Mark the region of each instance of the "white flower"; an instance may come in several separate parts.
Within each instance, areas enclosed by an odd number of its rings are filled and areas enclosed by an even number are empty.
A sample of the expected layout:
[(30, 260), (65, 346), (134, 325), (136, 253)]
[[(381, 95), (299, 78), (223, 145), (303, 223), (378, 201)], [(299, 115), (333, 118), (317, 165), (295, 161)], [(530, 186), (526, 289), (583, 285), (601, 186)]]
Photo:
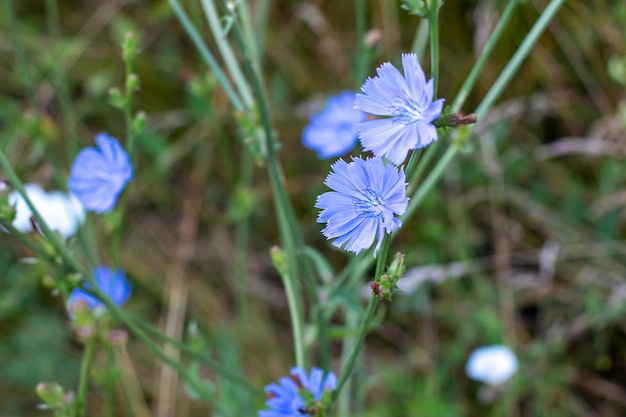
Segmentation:
[(469, 357), (465, 369), (467, 375), (471, 378), (489, 385), (495, 386), (504, 383), (513, 375), (517, 372), (519, 364), (515, 355), (508, 347), (501, 345), (493, 345), (480, 347), (474, 350)]
[[(76, 233), (78, 229), (85, 221), (85, 210), (75, 196), (71, 194), (57, 191), (46, 193), (40, 185), (32, 183), (23, 185), (27, 195), (42, 216), (44, 220), (51, 230), (59, 232), (64, 238), (68, 238)], [(9, 203), (15, 206), (16, 214), (13, 224), (21, 233), (28, 233), (32, 231), (32, 225), (30, 220), (32, 213), (25, 201), (17, 191), (12, 191), (9, 195)]]

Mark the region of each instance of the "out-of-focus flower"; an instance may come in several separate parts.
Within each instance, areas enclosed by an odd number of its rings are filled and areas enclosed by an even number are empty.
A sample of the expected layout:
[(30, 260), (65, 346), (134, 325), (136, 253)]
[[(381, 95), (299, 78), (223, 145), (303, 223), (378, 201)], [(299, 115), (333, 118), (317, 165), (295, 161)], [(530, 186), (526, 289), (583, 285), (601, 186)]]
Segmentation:
[(432, 78), (428, 82), (415, 54), (402, 54), (404, 76), (390, 63), (383, 63), (377, 70), (377, 76), (366, 80), (362, 87), (363, 94), (356, 94), (355, 108), (374, 115), (391, 117), (368, 121), (358, 124), (359, 136), (364, 149), (373, 152), (375, 156), (387, 158), (396, 165), (401, 165), (410, 150), (429, 146), (437, 137), (437, 131), (432, 122), (441, 115), (444, 99), (433, 100), (434, 94), (434, 86)]
[[(27, 195), (51, 230), (59, 232), (65, 239), (75, 234), (80, 226), (84, 223), (85, 217), (85, 213), (84, 209), (78, 200), (74, 195), (58, 191), (47, 193), (40, 185), (33, 183), (23, 185)], [(32, 231), (32, 225), (31, 220), (32, 212), (18, 191), (12, 191), (8, 197), (9, 203), (15, 207), (16, 216), (12, 223), (21, 233), (28, 233)]]
[[(125, 272), (121, 269), (113, 271), (108, 267), (104, 266), (97, 266), (93, 272), (94, 278), (98, 288), (106, 295), (110, 298), (113, 303), (119, 306), (123, 305), (131, 295), (132, 289), (126, 278)], [(67, 304), (68, 310), (71, 313), (74, 303), (81, 301), (85, 303), (92, 310), (103, 305), (101, 301), (80, 288), (75, 288), (71, 293)], [(87, 282), (86, 287), (92, 288)]]
[(318, 404), (322, 399), (322, 395), (325, 390), (332, 391), (336, 390), (337, 379), (333, 372), (328, 372), (324, 379), (324, 373), (320, 368), (313, 367), (309, 376), (303, 368), (295, 367), (290, 369), (290, 377), (281, 377), (278, 384), (274, 383), (269, 384), (265, 388), (267, 399), (266, 403), (270, 410), (260, 410), (258, 416), (261, 417), (305, 417), (310, 415), (307, 412), (307, 407), (313, 405), (306, 402), (306, 397), (312, 397)]
[(489, 385), (494, 386), (499, 385), (505, 382), (513, 375), (517, 372), (519, 364), (515, 354), (507, 347), (503, 345), (493, 345), (476, 348), (470, 355), (466, 364), (465, 370), (467, 375), (471, 378)]
[(312, 116), (309, 123), (304, 129), (302, 137), (302, 141), (305, 147), (314, 150), (318, 153), (319, 158), (324, 159), (343, 155), (353, 148), (357, 139), (357, 125), (361, 122), (365, 120), (366, 114), (354, 108), (355, 93), (350, 91), (345, 91), (337, 95), (329, 97), (326, 106), (324, 110)]
[(80, 151), (73, 162), (68, 183), (69, 188), (76, 196), (86, 209), (98, 213), (108, 212), (114, 207), (120, 194), (128, 181), (133, 178), (133, 169), (128, 155), (117, 139), (101, 132), (94, 138), (98, 148), (89, 147)]
[(318, 197), (315, 207), (322, 209), (317, 221), (328, 225), (321, 231), (328, 239), (335, 239), (332, 245), (357, 253), (370, 247), (378, 239), (374, 255), (378, 251), (385, 233), (391, 233), (403, 224), (395, 215), (401, 215), (405, 213), (408, 203), (406, 195), (406, 181), (404, 171), (384, 162), (381, 158), (353, 158), (352, 162), (348, 163), (340, 159), (333, 164), (332, 171), (325, 180), (325, 184), (334, 191), (326, 192)]

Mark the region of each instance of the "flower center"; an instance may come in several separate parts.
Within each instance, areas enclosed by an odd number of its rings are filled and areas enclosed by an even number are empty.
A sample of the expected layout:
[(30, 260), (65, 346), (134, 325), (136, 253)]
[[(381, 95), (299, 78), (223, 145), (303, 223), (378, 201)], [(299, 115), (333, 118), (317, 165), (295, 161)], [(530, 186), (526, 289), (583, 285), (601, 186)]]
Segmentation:
[(396, 121), (400, 123), (406, 124), (410, 124), (423, 120), (423, 115), (424, 109), (420, 107), (417, 101), (409, 99), (402, 99), (396, 96), (392, 101), (390, 108), (391, 113), (396, 114)]
[(376, 217), (380, 216), (383, 210), (385, 210), (385, 203), (381, 196), (372, 190), (371, 189), (367, 189), (362, 192), (364, 199), (354, 201), (355, 210), (358, 216), (363, 217)]

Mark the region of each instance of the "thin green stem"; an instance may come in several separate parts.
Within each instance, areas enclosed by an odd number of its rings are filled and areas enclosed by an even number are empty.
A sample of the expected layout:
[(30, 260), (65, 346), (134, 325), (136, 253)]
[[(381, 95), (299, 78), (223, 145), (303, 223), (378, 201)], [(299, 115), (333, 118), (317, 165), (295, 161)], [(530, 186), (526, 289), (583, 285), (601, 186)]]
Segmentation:
[(428, 43), (429, 33), (429, 24), (427, 19), (420, 19), (420, 22), (415, 34), (411, 50), (414, 53), (418, 56), (418, 60), (422, 61), (421, 60), (426, 49)]
[(565, 0), (552, 0), (549, 4), (526, 36), (522, 43), (504, 69), (478, 107), (475, 112), (479, 119), (488, 111), (503, 92), (511, 80), (542, 34)]
[(428, 15), (430, 38), (431, 66), (431, 76), (434, 80), (434, 92), (433, 99), (437, 98), (439, 79), (439, 44), (438, 21), (438, 14), (441, 0), (430, 0), (430, 3), (428, 7)]
[[(245, 106), (250, 110), (253, 106), (253, 98), (249, 86), (244, 77), (238, 62), (232, 49), (229, 42), (226, 42), (224, 38), (226, 36), (215, 6), (212, 0), (202, 0), (202, 4), (208, 24), (227, 68), (228, 72), (239, 92)], [(252, 50), (250, 54), (255, 55)]]
[(114, 417), (114, 389), (115, 381), (112, 376), (109, 370), (115, 369), (116, 365), (113, 351), (111, 347), (107, 346), (105, 349), (105, 360), (106, 365), (107, 377), (104, 384), (104, 417)]
[[(365, 338), (368, 332), (378, 304), (379, 298), (372, 294), (369, 300), (367, 308), (359, 329), (357, 338), (348, 357), (347, 362), (343, 365), (340, 377), (335, 391), (332, 399), (336, 399), (339, 393), (351, 374), (356, 360), (363, 346)], [(391, 234), (386, 234), (383, 239), (377, 258), (377, 262), (374, 276), (374, 280), (378, 280), (384, 271), (388, 254), (391, 238)]]
[[(126, 129), (126, 146), (132, 166), (135, 160), (134, 155), (135, 132), (133, 131), (132, 108), (132, 96), (134, 88), (131, 78), (136, 76), (133, 73), (133, 56), (127, 56), (125, 59), (125, 78), (124, 105), (123, 112)], [(128, 197), (130, 186), (129, 184), (122, 194), (117, 210), (118, 217), (115, 220), (113, 235), (111, 254), (111, 268), (115, 271), (120, 264), (121, 243), (128, 203)]]
[[(298, 334), (303, 335), (304, 317), (303, 304), (298, 277), (298, 248), (303, 247), (303, 242), (293, 209), (286, 194), (276, 155), (272, 128), (270, 120), (269, 108), (262, 85), (254, 64), (250, 59), (244, 40), (237, 24), (235, 22), (231, 32), (242, 54), (244, 66), (251, 84), (253, 93), (258, 107), (259, 117), (263, 128), (267, 151), (267, 168), (278, 219), (280, 233), (287, 259), (287, 273), (291, 283), (285, 290), (292, 293), (287, 295), (293, 305), (290, 309), (294, 328), (298, 328)], [(297, 366), (304, 367), (304, 341), (299, 341), (295, 344), (296, 350), (295, 354)], [(307, 276), (311, 274), (308, 262), (303, 262), (303, 270)], [(313, 280), (307, 278), (306, 282), (311, 285)]]
[(296, 366), (303, 367), (305, 362), (304, 355), (304, 339), (303, 324), (301, 319), (302, 309), (301, 301), (299, 298), (299, 293), (295, 287), (293, 278), (289, 276), (288, 268), (281, 270), (283, 268), (278, 267), (279, 273), (281, 277), (283, 285), (285, 289), (286, 297), (291, 320), (296, 360)]
[(370, 324), (374, 316), (379, 299), (375, 296), (372, 295), (369, 300), (363, 319), (359, 327), (358, 335), (346, 362), (343, 366), (341, 374), (336, 389), (333, 394), (333, 399), (336, 399), (349, 377), (354, 366), (357, 357), (362, 349), (365, 337), (369, 330)]
[(85, 350), (83, 354), (83, 358), (81, 363), (79, 384), (77, 392), (76, 405), (76, 417), (82, 417), (85, 413), (85, 406), (88, 383), (89, 383), (90, 373), (91, 368), (95, 356), (96, 340), (94, 337), (89, 337), (85, 342)]
[(451, 105), (450, 113), (456, 113), (460, 110), (479, 77), (488, 59), (491, 55), (496, 45), (500, 39), (512, 17), (516, 8), (522, 0), (510, 0), (497, 24), (485, 45), (477, 61), (473, 67)]
[(240, 111), (244, 111), (244, 106), (240, 98), (234, 90), (230, 82), (220, 68), (215, 58), (206, 45), (195, 27), (188, 17), (183, 8), (178, 0), (168, 0), (169, 3), (177, 17), (204, 61), (209, 67), (231, 102), (236, 109)]
[(9, 162), (3, 150), (0, 148), (0, 167), (18, 193), (20, 194), (31, 211), (33, 216), (46, 237), (56, 250), (58, 254), (65, 263), (73, 269), (84, 275), (88, 275), (88, 271), (78, 262), (74, 258), (70, 253), (65, 243), (59, 235), (51, 230), (27, 194), (19, 178)]
[[(351, 379), (347, 379), (345, 386), (345, 390), (338, 395), (337, 400), (337, 413), (338, 417), (346, 417), (350, 416), (351, 402), (352, 397), (351, 388)], [(351, 336), (348, 336), (342, 339), (342, 346), (341, 353), (342, 351), (341, 363), (347, 363), (349, 358), (349, 354), (354, 349), (355, 343), (355, 337)], [(345, 312), (346, 318), (346, 324), (351, 327), (356, 327), (359, 322), (359, 316), (357, 312), (353, 310), (349, 310)]]
[[(237, 8), (241, 20), (246, 42), (252, 61), (259, 65), (260, 65), (261, 53), (262, 49), (259, 49), (259, 40), (265, 37), (265, 32), (255, 32), (255, 26), (251, 20), (250, 13), (248, 6), (248, 2), (242, 1), (238, 3)], [(266, 29), (266, 25), (258, 29), (262, 30)], [(258, 35), (260, 39), (256, 39)]]
[(0, 219), (0, 225), (8, 230), (12, 236), (16, 238), (36, 254), (41, 259), (50, 261), (49, 255), (42, 250), (40, 246), (36, 245), (33, 241), (24, 234), (17, 229), (15, 227), (12, 222), (7, 221), (3, 219)]
[(179, 376), (185, 380), (189, 385), (193, 387), (196, 393), (201, 396), (202, 400), (206, 403), (214, 407), (221, 413), (224, 413), (219, 404), (214, 399), (204, 395), (205, 391), (197, 379), (189, 372), (181, 366), (179, 362), (168, 355), (153, 341), (149, 337), (137, 324), (134, 320), (130, 319), (122, 309), (118, 306), (98, 288), (92, 276), (91, 275), (84, 277), (91, 286), (88, 290), (107, 306), (107, 308), (113, 315), (127, 326), (131, 333), (135, 335), (141, 342), (154, 352), (159, 359), (168, 365), (177, 372)]
[(407, 219), (411, 217), (423, 199), (436, 183), (443, 174), (450, 163), (458, 151), (459, 146), (452, 144), (433, 169), (429, 175), (415, 192), (411, 198), (405, 214), (401, 218), (404, 224), (407, 220)]
[(256, 42), (258, 56), (253, 60), (259, 65), (261, 65), (263, 57), (260, 52), (264, 50), (267, 36), (268, 19), (269, 11), (269, 0), (258, 0), (256, 3), (255, 18), (253, 28), (255, 29), (254, 34)]

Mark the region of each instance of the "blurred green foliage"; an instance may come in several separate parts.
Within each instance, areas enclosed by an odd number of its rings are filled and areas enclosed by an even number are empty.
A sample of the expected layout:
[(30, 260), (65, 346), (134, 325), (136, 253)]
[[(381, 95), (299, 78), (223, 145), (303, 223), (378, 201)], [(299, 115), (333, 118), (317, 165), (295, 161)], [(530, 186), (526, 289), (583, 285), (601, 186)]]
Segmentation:
[[(418, 276), (422, 283), (380, 307), (385, 319), (370, 337), (355, 379), (356, 406), (364, 416), (617, 416), (626, 414), (626, 272), (624, 239), (626, 106), (625, 102), (626, 7), (622, 1), (570, 0), (561, 10), (498, 105), (482, 121), (469, 152), (454, 162), (444, 179), (426, 199), (415, 220), (405, 225), (397, 243), (406, 256), (408, 278)], [(292, 360), (287, 310), (280, 282), (270, 263), (269, 248), (279, 240), (266, 174), (250, 159), (251, 186), (239, 185), (246, 172), (237, 135), (237, 118), (164, 1), (68, 1), (23, 2), (5, 1), (0, 14), (0, 142), (23, 181), (64, 189), (72, 157), (100, 131), (124, 137), (122, 116), (108, 104), (108, 89), (123, 84), (124, 72), (119, 44), (128, 30), (137, 34), (141, 52), (135, 63), (141, 84), (133, 108), (147, 112), (147, 128), (137, 141), (139, 154), (121, 260), (136, 290), (127, 308), (158, 326), (168, 312), (164, 299), (171, 285), (173, 264), (178, 266), (181, 223), (190, 222), (198, 228), (184, 272), (189, 286), (186, 316), (196, 319), (202, 349), (260, 388), (286, 372)], [(313, 100), (346, 89), (358, 90), (354, 2), (286, 1), (271, 2), (263, 71), (277, 128), (288, 189), (309, 244), (329, 255), (332, 265), (343, 266), (347, 255), (332, 249), (322, 236), (313, 205), (331, 161), (320, 161), (299, 143)], [(61, 298), (41, 284), (47, 270), (23, 261), (33, 255), (6, 234), (0, 240), (0, 415), (5, 416), (41, 416), (33, 389), (40, 380), (75, 385), (81, 350), (70, 331)], [(459, 0), (445, 2), (440, 13), (441, 40), (440, 97), (452, 98), (464, 80), (506, 1)], [(420, 18), (405, 13), (399, 1), (370, 1), (368, 27), (382, 31), (369, 76), (381, 61), (395, 61), (410, 48)], [(491, 390), (468, 379), (463, 370), (468, 353), (477, 345), (507, 342), (520, 355), (520, 372), (505, 388)], [(463, 109), (472, 113), (547, 2), (532, 0), (524, 1)], [(219, 396), (228, 415), (248, 415), (261, 403), (191, 361), (188, 365)], [(130, 340), (131, 373), (140, 381), (147, 411), (158, 402), (158, 369), (146, 348)], [(236, 224), (249, 216), (250, 232), (246, 269), (249, 275), (244, 294), (234, 281)], [(95, 231), (106, 229), (106, 223), (94, 218), (83, 230), (77, 255), (93, 263), (108, 260), (108, 241), (93, 242)], [(210, 414), (206, 408), (192, 400), (194, 393), (179, 386), (177, 416)], [(118, 389), (117, 416), (133, 415), (135, 398)], [(188, 2), (189, 14), (209, 39), (197, 2)], [(92, 386), (88, 407), (100, 411), (101, 388)], [(442, 280), (411, 268), (429, 265), (443, 274)], [(184, 208), (194, 202), (202, 206), (195, 215)], [(249, 308), (244, 322), (236, 306)], [(346, 300), (356, 303), (357, 294), (348, 294)], [(459, 262), (457, 272), (451, 273), (452, 262)]]

